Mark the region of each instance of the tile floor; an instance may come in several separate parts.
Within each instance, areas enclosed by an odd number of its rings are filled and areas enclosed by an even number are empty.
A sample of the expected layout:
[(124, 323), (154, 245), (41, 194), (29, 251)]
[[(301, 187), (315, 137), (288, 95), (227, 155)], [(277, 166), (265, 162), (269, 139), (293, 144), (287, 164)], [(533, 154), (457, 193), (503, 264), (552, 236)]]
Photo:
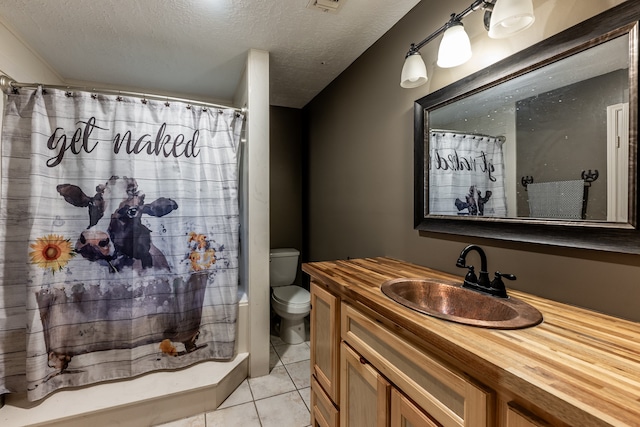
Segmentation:
[(310, 426), (310, 348), (308, 342), (295, 345), (287, 345), (272, 331), (270, 350), (270, 374), (262, 377), (245, 379), (241, 384), (215, 411), (168, 423), (157, 427), (305, 427)]

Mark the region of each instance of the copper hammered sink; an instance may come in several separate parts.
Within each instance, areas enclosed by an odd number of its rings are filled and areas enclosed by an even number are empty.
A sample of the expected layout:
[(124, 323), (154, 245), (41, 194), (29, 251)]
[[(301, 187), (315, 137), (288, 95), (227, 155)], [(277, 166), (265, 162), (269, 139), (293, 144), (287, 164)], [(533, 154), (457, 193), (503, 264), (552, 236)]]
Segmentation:
[(542, 314), (534, 307), (516, 298), (500, 298), (479, 293), (475, 291), (463, 288), (459, 285), (446, 283), (437, 280), (422, 278), (403, 278), (388, 281), (382, 284), (381, 291), (388, 297), (402, 305), (422, 313), (438, 318), (458, 323), (480, 327), (498, 329), (518, 329), (537, 325), (543, 321)]

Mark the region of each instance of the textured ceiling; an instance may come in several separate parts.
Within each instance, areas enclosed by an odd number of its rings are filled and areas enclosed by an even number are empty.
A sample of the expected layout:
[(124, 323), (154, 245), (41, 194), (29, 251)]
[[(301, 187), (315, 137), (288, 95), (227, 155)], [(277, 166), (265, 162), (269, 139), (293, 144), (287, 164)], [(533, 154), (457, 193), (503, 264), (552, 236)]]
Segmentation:
[(420, 0), (346, 0), (337, 14), (325, 13), (307, 8), (307, 0), (0, 0), (0, 17), (5, 25), (42, 57), (65, 82), (85, 81), (165, 93), (169, 92), (201, 98), (231, 100), (243, 71), (248, 50), (253, 48), (270, 51), (270, 96), (272, 105), (300, 108), (306, 104), (411, 9)]

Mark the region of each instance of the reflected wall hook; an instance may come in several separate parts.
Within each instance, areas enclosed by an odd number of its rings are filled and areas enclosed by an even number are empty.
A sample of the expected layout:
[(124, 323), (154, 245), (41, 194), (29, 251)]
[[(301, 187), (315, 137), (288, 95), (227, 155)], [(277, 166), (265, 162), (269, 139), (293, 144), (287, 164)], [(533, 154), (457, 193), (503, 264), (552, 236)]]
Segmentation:
[(534, 182), (534, 180), (533, 176), (523, 176), (521, 179), (521, 183), (524, 187), (526, 192), (526, 190), (528, 185)]
[(593, 182), (599, 177), (599, 171), (596, 169), (593, 173), (592, 170), (588, 170), (588, 173), (583, 170), (581, 174), (581, 178), (585, 181), (585, 185), (588, 186)]

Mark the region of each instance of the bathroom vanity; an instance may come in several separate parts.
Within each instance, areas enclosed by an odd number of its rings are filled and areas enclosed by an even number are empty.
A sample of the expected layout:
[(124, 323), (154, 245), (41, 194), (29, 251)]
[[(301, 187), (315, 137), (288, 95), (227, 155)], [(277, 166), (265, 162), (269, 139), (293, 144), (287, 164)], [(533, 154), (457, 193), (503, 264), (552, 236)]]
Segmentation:
[(640, 426), (640, 324), (582, 309), (511, 290), (509, 294), (537, 308), (544, 315), (543, 323), (533, 327), (511, 330), (481, 328), (434, 318), (402, 306), (382, 293), (380, 287), (386, 281), (401, 278), (426, 278), (461, 283), (463, 278), (389, 258), (360, 259), (307, 263), (301, 269), (311, 276), (311, 413), (313, 426), (397, 426), (522, 427), (545, 426)]

